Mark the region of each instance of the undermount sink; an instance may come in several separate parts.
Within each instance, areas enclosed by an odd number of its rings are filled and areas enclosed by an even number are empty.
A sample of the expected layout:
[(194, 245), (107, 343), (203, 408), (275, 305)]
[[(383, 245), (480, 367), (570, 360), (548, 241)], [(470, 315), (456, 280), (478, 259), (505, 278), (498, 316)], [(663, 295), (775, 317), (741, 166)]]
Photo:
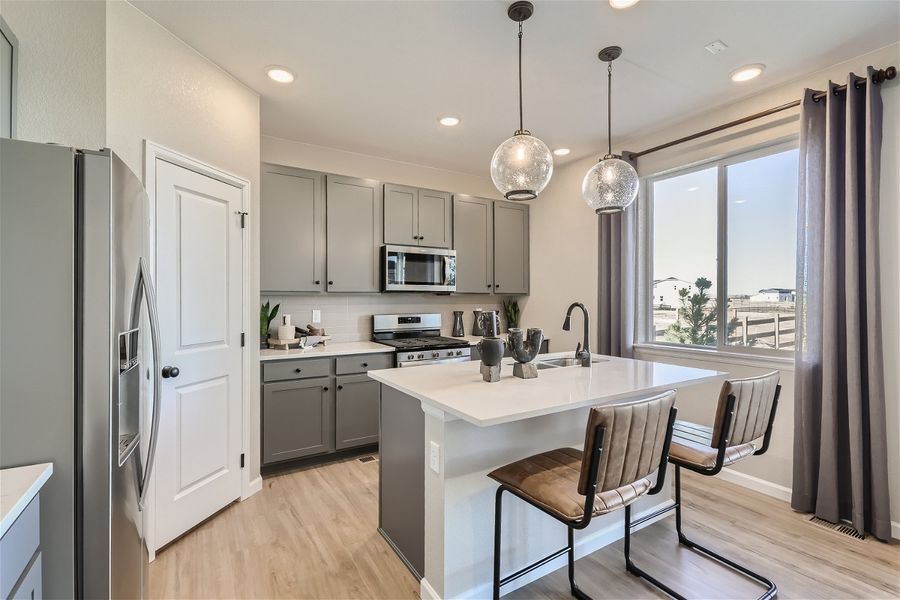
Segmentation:
[[(536, 361), (536, 366), (538, 370), (554, 368), (581, 366), (581, 359), (574, 357), (559, 357), (557, 358), (553, 358)], [(592, 359), (592, 363), (599, 362), (597, 358)]]

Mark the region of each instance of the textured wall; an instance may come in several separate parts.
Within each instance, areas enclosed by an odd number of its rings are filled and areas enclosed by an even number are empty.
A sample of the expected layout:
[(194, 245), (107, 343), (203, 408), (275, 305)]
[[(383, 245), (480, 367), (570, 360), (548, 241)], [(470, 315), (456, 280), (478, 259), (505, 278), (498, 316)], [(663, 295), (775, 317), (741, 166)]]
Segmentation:
[(3, 0), (0, 4), (0, 12), (19, 41), (17, 96), (17, 138), (37, 142), (49, 142), (78, 147), (98, 149), (105, 145), (105, 7), (103, 2), (83, 1), (53, 1)]

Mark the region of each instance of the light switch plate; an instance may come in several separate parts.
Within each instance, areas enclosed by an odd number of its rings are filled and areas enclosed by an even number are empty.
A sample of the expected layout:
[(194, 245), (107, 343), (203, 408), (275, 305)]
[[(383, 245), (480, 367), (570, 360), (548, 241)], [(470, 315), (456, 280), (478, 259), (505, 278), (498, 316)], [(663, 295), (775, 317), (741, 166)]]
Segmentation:
[(312, 312), (312, 323), (315, 324), (320, 324), (321, 322), (321, 310), (319, 309), (313, 309)]
[(431, 441), (430, 444), (430, 449), (429, 466), (432, 471), (437, 474), (440, 474), (440, 447), (438, 443)]

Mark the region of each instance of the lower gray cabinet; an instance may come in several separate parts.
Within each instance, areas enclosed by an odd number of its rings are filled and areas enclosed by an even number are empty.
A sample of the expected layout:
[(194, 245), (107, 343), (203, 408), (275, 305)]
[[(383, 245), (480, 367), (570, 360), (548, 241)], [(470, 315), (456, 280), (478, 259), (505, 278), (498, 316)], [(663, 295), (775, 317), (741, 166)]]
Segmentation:
[(334, 449), (334, 393), (329, 376), (307, 379), (263, 384), (263, 463), (266, 464), (324, 453)]
[(335, 423), (335, 447), (339, 450), (379, 442), (379, 410), (381, 385), (364, 374), (359, 375), (340, 376), (336, 377)]

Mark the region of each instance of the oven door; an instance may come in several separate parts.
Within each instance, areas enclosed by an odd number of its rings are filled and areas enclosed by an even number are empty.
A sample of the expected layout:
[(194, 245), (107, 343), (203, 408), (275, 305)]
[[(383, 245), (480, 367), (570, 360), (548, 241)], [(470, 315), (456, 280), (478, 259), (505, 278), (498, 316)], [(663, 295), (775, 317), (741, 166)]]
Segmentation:
[(429, 360), (397, 361), (398, 368), (404, 368), (437, 364), (446, 364), (464, 362), (470, 362), (470, 356), (463, 356), (465, 357), (442, 358)]
[(387, 245), (383, 247), (383, 291), (431, 292), (454, 292), (456, 288), (456, 254), (454, 250), (445, 249)]

